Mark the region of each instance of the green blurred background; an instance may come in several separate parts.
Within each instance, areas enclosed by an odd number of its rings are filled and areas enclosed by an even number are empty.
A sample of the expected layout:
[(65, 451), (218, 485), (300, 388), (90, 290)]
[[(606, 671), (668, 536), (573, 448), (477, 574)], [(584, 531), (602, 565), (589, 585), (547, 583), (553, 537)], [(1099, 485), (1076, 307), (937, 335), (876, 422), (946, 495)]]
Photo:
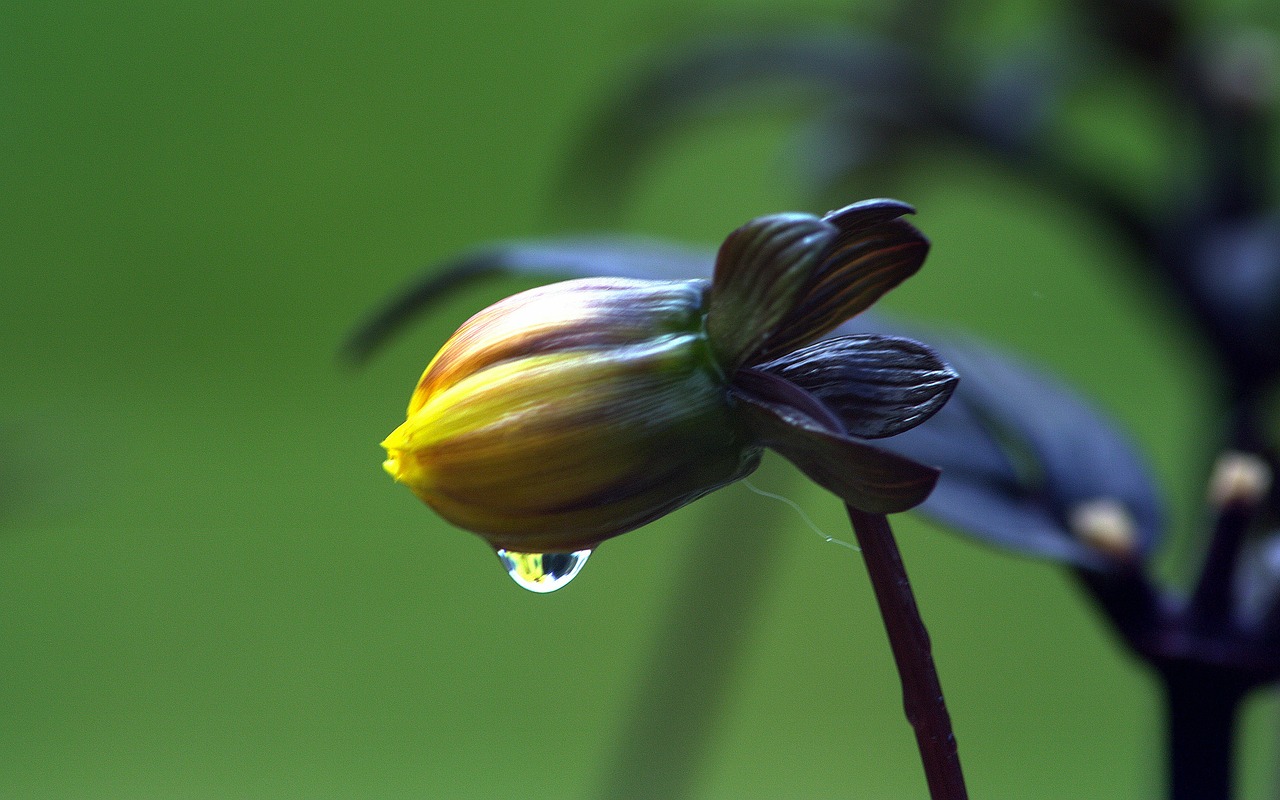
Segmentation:
[[(487, 240), (560, 233), (574, 226), (549, 203), (568, 148), (596, 103), (653, 46), (685, 31), (775, 5), (741, 0), (579, 2), (550, 4), (468, 3), (7, 4), (0, 25), (0, 330), (6, 343), (0, 398), (0, 798), (591, 798), (601, 789), (691, 540), (713, 524), (741, 531), (718, 567), (736, 580), (761, 584), (763, 614), (746, 620), (746, 650), (726, 679), (723, 726), (712, 739), (697, 790), (705, 798), (923, 797), (924, 785), (870, 586), (856, 554), (822, 543), (787, 509), (735, 486), (602, 548), (571, 587), (547, 597), (517, 589), (480, 540), (447, 527), (381, 471), (378, 441), (400, 421), (411, 386), (437, 345), (473, 310), (527, 283), (496, 283), (459, 294), (361, 372), (339, 366), (334, 352), (357, 318), (425, 265)], [(1149, 452), (1182, 524), (1190, 523), (1203, 472), (1202, 423), (1210, 408), (1194, 349), (1150, 294), (1125, 276), (1122, 251), (1081, 214), (957, 153), (935, 152), (892, 185), (868, 184), (847, 200), (890, 193), (915, 204), (935, 247), (925, 271), (884, 303), (899, 315), (979, 332), (1060, 371), (1123, 420)], [(898, 521), (901, 544), (932, 634), (974, 798), (1131, 798), (1160, 793), (1161, 735), (1157, 694), (1058, 570), (984, 549), (909, 516)], [(702, 124), (671, 140), (628, 204), (621, 228), (710, 245), (752, 215), (786, 209), (820, 211), (780, 154), (796, 118), (762, 113)], [(1119, 87), (1072, 107), (1101, 159), (1123, 166), (1150, 133)], [(1245, 749), (1245, 797), (1271, 796), (1275, 731), (1273, 703), (1251, 705)], [(839, 504), (773, 461), (754, 482), (798, 501), (826, 533), (845, 535)], [(1054, 7), (978, 3), (963, 24), (1005, 42)], [(733, 574), (760, 518), (786, 525), (770, 568)], [(838, 18), (846, 3), (801, 4), (796, 12)]]

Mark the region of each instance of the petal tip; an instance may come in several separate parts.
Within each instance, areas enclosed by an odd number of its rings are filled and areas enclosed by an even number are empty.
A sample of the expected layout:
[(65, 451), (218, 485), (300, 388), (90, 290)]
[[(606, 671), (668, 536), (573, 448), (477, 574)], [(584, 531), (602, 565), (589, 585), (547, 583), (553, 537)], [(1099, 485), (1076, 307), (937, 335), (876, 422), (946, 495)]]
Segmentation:
[(855, 202), (835, 210), (828, 211), (822, 218), (838, 224), (855, 216), (862, 217), (870, 217), (877, 221), (883, 221), (910, 214), (917, 214), (915, 207), (905, 202), (890, 198), (874, 198)]

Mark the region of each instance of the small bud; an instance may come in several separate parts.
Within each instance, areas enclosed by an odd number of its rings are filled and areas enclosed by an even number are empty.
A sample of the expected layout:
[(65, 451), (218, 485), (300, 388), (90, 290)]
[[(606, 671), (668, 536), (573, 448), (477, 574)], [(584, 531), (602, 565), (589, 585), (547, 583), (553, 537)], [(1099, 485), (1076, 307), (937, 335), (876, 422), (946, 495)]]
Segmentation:
[(496, 548), (525, 553), (578, 551), (640, 526), (754, 470), (761, 453), (735, 419), (725, 378), (713, 359), (705, 332), (706, 283), (700, 281), (662, 282), (587, 278), (540, 287), (500, 301), (464, 323), (428, 366), (409, 405), (407, 420), (385, 440), (388, 472), (449, 521), (479, 534)]
[(1074, 505), (1068, 513), (1068, 526), (1075, 536), (1096, 550), (1117, 561), (1132, 561), (1136, 557), (1138, 540), (1134, 520), (1126, 508), (1116, 500), (1108, 498), (1099, 498)]
[(1208, 502), (1214, 507), (1220, 509), (1236, 505), (1255, 506), (1270, 492), (1273, 471), (1265, 460), (1255, 454), (1231, 451), (1220, 456), (1213, 469), (1208, 490)]

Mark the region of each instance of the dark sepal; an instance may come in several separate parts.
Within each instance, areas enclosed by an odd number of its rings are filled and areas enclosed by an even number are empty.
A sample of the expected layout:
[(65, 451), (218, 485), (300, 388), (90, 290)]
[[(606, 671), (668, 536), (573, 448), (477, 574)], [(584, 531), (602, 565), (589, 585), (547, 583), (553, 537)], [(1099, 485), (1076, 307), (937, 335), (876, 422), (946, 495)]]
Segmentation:
[(771, 335), (779, 322), (791, 312), (810, 276), (819, 266), (839, 232), (835, 226), (809, 214), (787, 213), (756, 218), (737, 229), (726, 238), (717, 255), (707, 316), (708, 337), (722, 367), (730, 373), (750, 357)]
[(677, 280), (710, 276), (714, 257), (706, 250), (685, 248), (643, 238), (584, 238), (568, 240), (498, 244), (432, 267), (388, 298), (351, 333), (343, 347), (343, 359), (355, 364), (361, 364), (412, 320), (451, 294), (479, 281), (506, 275), (528, 275), (545, 276), (554, 280), (584, 277), (624, 277)]
[(826, 214), (823, 219), (836, 227), (839, 232), (822, 264), (813, 272), (798, 301), (753, 360), (757, 362), (776, 357), (814, 340), (866, 309), (887, 292), (918, 271), (928, 252), (929, 242), (919, 230), (899, 217), (914, 210), (910, 206), (895, 200), (880, 199), (860, 202)]
[(885, 514), (905, 511), (918, 505), (928, 497), (938, 480), (938, 470), (857, 440), (842, 431), (838, 417), (815, 397), (782, 378), (753, 369), (743, 369), (735, 377), (733, 394), (740, 405), (742, 416), (759, 441), (793, 463), (812, 480), (835, 494), (849, 505), (868, 513)]
[(925, 421), (948, 401), (960, 377), (928, 347), (911, 339), (872, 334), (864, 334), (822, 340), (755, 367), (792, 382), (815, 396), (837, 414), (849, 434), (860, 438), (875, 439), (899, 434)]

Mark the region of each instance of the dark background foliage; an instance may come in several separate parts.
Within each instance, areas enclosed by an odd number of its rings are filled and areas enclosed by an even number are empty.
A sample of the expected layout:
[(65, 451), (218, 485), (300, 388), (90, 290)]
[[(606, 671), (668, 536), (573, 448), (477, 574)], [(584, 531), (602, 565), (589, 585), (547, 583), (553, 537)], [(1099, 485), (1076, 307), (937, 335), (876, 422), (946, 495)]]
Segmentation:
[[(10, 9), (0, 30), (1, 329), (8, 344), (0, 411), (0, 797), (221, 797), (597, 795), (642, 686), (658, 621), (690, 552), (711, 542), (724, 554), (713, 580), (762, 582), (761, 609), (732, 668), (723, 727), (707, 742), (702, 797), (918, 796), (924, 787), (871, 593), (855, 556), (812, 535), (789, 510), (736, 486), (599, 551), (574, 585), (552, 597), (527, 596), (506, 579), (482, 543), (439, 522), (380, 472), (377, 441), (400, 420), (413, 380), (444, 337), (474, 309), (529, 282), (509, 280), (466, 290), (358, 374), (336, 365), (332, 354), (356, 316), (418, 269), (483, 241), (580, 230), (584, 219), (549, 203), (588, 111), (656, 45), (690, 29), (744, 24), (771, 4), (709, 1), (690, 7), (640, 1), (536, 8), (485, 2), (446, 12), (428, 4), (276, 4), (196, 10), (144, 3), (107, 8), (53, 3)], [(964, 152), (938, 145), (917, 153), (890, 185), (868, 176), (850, 199), (891, 193), (914, 204), (935, 248), (923, 271), (882, 304), (898, 316), (978, 333), (1059, 373), (1119, 418), (1148, 453), (1172, 508), (1174, 544), (1161, 569), (1176, 578), (1193, 549), (1176, 538), (1193, 524), (1208, 462), (1196, 428), (1209, 410), (1204, 355), (1127, 269), (1130, 252), (1085, 213)], [(1157, 792), (1161, 756), (1154, 690), (1056, 568), (988, 551), (911, 517), (899, 536), (931, 632), (974, 797), (1133, 797)], [(819, 212), (788, 150), (809, 97), (751, 115), (706, 116), (673, 138), (621, 201), (621, 229), (709, 245), (753, 215), (791, 208)], [(1178, 168), (1177, 139), (1142, 100), (1141, 82), (1117, 79), (1072, 93), (1059, 122), (1081, 137), (1080, 153), (1144, 196)], [(1065, 13), (1057, 4), (967, 3), (948, 29), (974, 61), (1035, 38)], [(1268, 796), (1275, 745), (1273, 702), (1249, 708), (1244, 796)], [(826, 533), (843, 535), (839, 504), (773, 461), (754, 482), (798, 500)], [(882, 23), (876, 4), (797, 4), (796, 20)], [(1266, 3), (1213, 4), (1216, 19), (1276, 26)], [(709, 612), (695, 643), (738, 623)]]

